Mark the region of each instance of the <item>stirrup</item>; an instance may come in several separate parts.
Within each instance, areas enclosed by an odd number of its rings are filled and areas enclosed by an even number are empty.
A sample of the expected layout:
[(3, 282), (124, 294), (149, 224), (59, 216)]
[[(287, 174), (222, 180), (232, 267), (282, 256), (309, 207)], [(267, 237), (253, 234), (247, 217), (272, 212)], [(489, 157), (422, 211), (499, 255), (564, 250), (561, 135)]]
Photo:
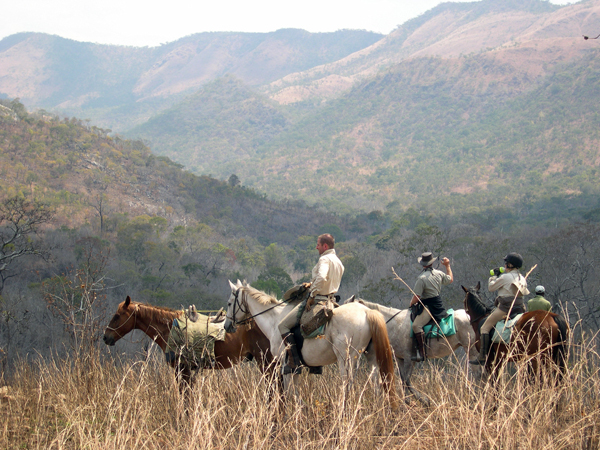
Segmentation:
[(426, 358), (425, 359), (417, 349), (417, 352), (415, 356), (411, 356), (411, 361), (416, 362), (423, 362), (427, 359)]

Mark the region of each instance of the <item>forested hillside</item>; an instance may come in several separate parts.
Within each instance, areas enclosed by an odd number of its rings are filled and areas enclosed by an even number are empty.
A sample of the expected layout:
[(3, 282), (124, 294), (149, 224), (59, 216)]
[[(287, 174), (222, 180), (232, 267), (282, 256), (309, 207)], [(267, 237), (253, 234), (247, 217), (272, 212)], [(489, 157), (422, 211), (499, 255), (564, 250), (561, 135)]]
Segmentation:
[[(303, 101), (282, 102), (266, 87), (251, 86), (239, 76), (227, 75), (207, 83), (129, 134), (146, 140), (129, 140), (86, 119), (64, 118), (45, 110), (28, 111), (18, 99), (0, 99), (0, 233), (22, 227), (19, 216), (34, 222), (19, 241), (27, 251), (12, 258), (15, 244), (4, 245), (0, 259), (1, 348), (12, 357), (23, 351), (63, 345), (90, 319), (98, 333), (116, 303), (129, 294), (136, 300), (176, 307), (193, 303), (201, 309), (223, 307), (228, 291), (227, 280), (243, 279), (278, 295), (295, 283), (306, 280), (317, 258), (316, 235), (328, 231), (337, 238), (336, 248), (346, 268), (340, 294), (406, 307), (409, 290), (393, 276), (392, 267), (411, 285), (420, 270), (415, 258), (426, 249), (451, 258), (457, 282), (444, 293), (447, 306), (460, 307), (463, 293), (460, 287), (486, 281), (490, 268), (500, 264), (505, 253), (516, 250), (524, 255), (527, 270), (538, 264), (530, 276), (530, 285), (543, 283), (556, 310), (565, 307), (572, 321), (581, 318), (586, 328), (599, 329), (600, 280), (598, 151), (600, 147), (598, 100), (598, 50), (590, 40), (538, 36), (556, 27), (564, 34), (556, 14), (567, 11), (569, 25), (585, 5), (536, 11), (533, 0), (525, 10), (502, 3), (515, 17), (526, 12), (527, 30), (538, 38), (469, 54), (441, 57), (429, 54), (374, 65), (376, 71), (329, 97), (310, 96)], [(468, 24), (481, 28), (481, 20), (501, 20), (506, 11), (486, 3), (442, 7), (437, 12), (459, 14), (461, 20), (447, 24), (454, 30), (429, 44), (456, 48)], [(447, 15), (428, 14), (414, 25), (401, 47), (422, 33)], [(20, 38), (1, 47), (17, 50)], [(128, 116), (127, 108), (104, 106)], [(165, 89), (177, 80), (165, 75)], [(366, 55), (383, 42), (354, 55)]]
[[(418, 59), (402, 63), (359, 85), (342, 97), (317, 108), (307, 108), (277, 105), (238, 81), (226, 79), (214, 83), (176, 107), (132, 132), (150, 138), (154, 148), (198, 172), (224, 177), (234, 172), (248, 185), (267, 192), (270, 196), (303, 199), (339, 211), (383, 209), (387, 206), (399, 211), (411, 205), (436, 213), (469, 209), (473, 212), (502, 208), (522, 219), (531, 214), (535, 221), (560, 218), (581, 217), (582, 209), (596, 207), (599, 136), (599, 117), (593, 106), (600, 94), (598, 80), (598, 49), (590, 49), (587, 55), (575, 61), (558, 66), (555, 71), (532, 85), (526, 73), (513, 73), (510, 66), (493, 62), (485, 55), (446, 60), (436, 58)], [(568, 201), (572, 209), (564, 210), (562, 201)]]
[[(0, 338), (5, 362), (24, 352), (57, 349), (80, 342), (82, 330), (86, 330), (86, 342), (96, 342), (116, 303), (131, 295), (135, 300), (178, 307), (194, 303), (199, 309), (223, 307), (228, 294), (227, 280), (244, 279), (278, 296), (294, 284), (307, 279), (317, 258), (316, 235), (330, 231), (337, 239), (336, 249), (346, 267), (340, 293), (344, 298), (354, 294), (377, 302), (406, 307), (410, 292), (392, 273), (392, 268), (411, 285), (420, 270), (415, 258), (426, 249), (451, 258), (457, 283), (444, 291), (447, 306), (459, 307), (463, 298), (460, 286), (485, 281), (490, 268), (498, 265), (506, 253), (517, 250), (525, 257), (527, 271), (537, 264), (529, 279), (531, 285), (543, 283), (555, 308), (567, 308), (572, 320), (583, 317), (585, 327), (599, 328), (600, 258), (598, 215), (590, 210), (588, 220), (570, 224), (523, 221), (515, 211), (504, 209), (492, 201), (478, 210), (468, 207), (449, 213), (432, 214), (411, 207), (396, 214), (373, 211), (367, 214), (334, 215), (297, 203), (270, 201), (263, 195), (240, 185), (235, 173), (226, 182), (190, 174), (167, 158), (154, 156), (142, 143), (108, 136), (106, 131), (74, 119), (62, 119), (42, 112), (31, 114), (15, 99), (0, 105), (0, 237), (17, 228), (26, 230), (21, 240), (1, 247), (0, 260), (11, 262), (0, 266), (1, 289), (0, 310), (4, 322)], [(15, 251), (36, 250), (11, 259)], [(554, 209), (561, 206), (556, 199), (549, 203)], [(578, 196), (561, 207), (572, 207)], [(501, 226), (513, 222), (520, 227)]]
[(515, 219), (535, 221), (580, 218), (596, 207), (597, 154), (600, 143), (598, 118), (593, 106), (598, 96), (598, 47), (580, 36), (581, 26), (589, 27), (600, 13), (600, 2), (593, 1), (562, 7), (536, 0), (521, 2), (489, 1), (443, 4), (405, 24), (380, 41), (341, 60), (285, 77), (263, 88), (253, 88), (233, 77), (220, 79), (126, 134), (147, 139), (155, 153), (167, 155), (197, 173), (209, 173), (224, 179), (234, 171), (245, 184), (276, 198), (296, 198), (340, 212), (386, 210), (400, 213), (410, 207), (448, 216), (467, 210), (476, 215), (504, 216), (505, 220), (492, 220), (490, 225), (509, 226)]

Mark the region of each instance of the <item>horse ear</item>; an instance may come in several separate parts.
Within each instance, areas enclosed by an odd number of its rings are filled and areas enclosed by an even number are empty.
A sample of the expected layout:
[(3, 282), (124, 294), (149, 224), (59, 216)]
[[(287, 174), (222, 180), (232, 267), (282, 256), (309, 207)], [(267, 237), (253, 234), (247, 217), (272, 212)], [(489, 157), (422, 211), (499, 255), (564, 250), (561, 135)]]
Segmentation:
[(232, 291), (233, 291), (237, 289), (236, 285), (234, 285), (229, 279), (229, 284)]
[(479, 292), (481, 286), (481, 282), (479, 280), (478, 282), (475, 288), (476, 288), (476, 291)]
[(352, 297), (345, 302), (347, 303), (351, 303), (355, 301), (355, 297), (357, 296), (353, 295), (352, 296)]
[(462, 285), (461, 284), (461, 288), (462, 288), (464, 292), (468, 292), (468, 289), (466, 288)]
[(130, 295), (129, 297), (128, 295), (125, 301), (124, 306), (124, 307), (128, 307), (130, 305), (131, 301)]

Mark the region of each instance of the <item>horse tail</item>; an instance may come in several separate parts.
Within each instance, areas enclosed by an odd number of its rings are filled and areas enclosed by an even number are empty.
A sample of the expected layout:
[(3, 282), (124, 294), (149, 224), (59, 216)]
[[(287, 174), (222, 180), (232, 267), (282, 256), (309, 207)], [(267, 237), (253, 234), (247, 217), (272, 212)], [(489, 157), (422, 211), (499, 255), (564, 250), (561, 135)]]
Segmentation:
[(399, 400), (395, 389), (394, 364), (391, 348), (384, 317), (379, 311), (369, 309), (365, 311), (369, 325), (371, 334), (371, 338), (375, 351), (375, 353), (384, 389), (388, 394), (392, 408), (396, 410), (399, 406)]
[(558, 340), (555, 344), (553, 350), (553, 359), (560, 369), (562, 371), (566, 368), (566, 342), (568, 338), (569, 330), (568, 324), (564, 318), (561, 315), (555, 314), (553, 318), (557, 325), (558, 329)]

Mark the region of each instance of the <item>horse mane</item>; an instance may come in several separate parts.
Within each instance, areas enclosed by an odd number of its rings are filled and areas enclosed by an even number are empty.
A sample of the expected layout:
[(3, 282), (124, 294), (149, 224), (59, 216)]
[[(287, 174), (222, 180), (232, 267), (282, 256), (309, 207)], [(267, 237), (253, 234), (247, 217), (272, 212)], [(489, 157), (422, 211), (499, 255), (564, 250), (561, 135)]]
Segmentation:
[(163, 321), (166, 323), (171, 323), (174, 319), (179, 317), (183, 314), (183, 310), (176, 310), (168, 307), (151, 305), (150, 304), (135, 302), (136, 312), (140, 318), (145, 320), (148, 322), (159, 322)]
[(469, 288), (467, 295), (467, 301), (469, 305), (473, 311), (474, 315), (484, 316), (490, 313), (494, 309), (492, 306), (488, 305), (482, 300), (477, 292), (473, 288)]
[(396, 314), (400, 310), (396, 308), (384, 306), (377, 303), (369, 302), (362, 299), (358, 300), (370, 309), (376, 310), (380, 312), (392, 315)]
[(273, 304), (277, 304), (282, 303), (274, 297), (247, 284), (241, 289), (253, 298), (260, 304), (265, 305)]

